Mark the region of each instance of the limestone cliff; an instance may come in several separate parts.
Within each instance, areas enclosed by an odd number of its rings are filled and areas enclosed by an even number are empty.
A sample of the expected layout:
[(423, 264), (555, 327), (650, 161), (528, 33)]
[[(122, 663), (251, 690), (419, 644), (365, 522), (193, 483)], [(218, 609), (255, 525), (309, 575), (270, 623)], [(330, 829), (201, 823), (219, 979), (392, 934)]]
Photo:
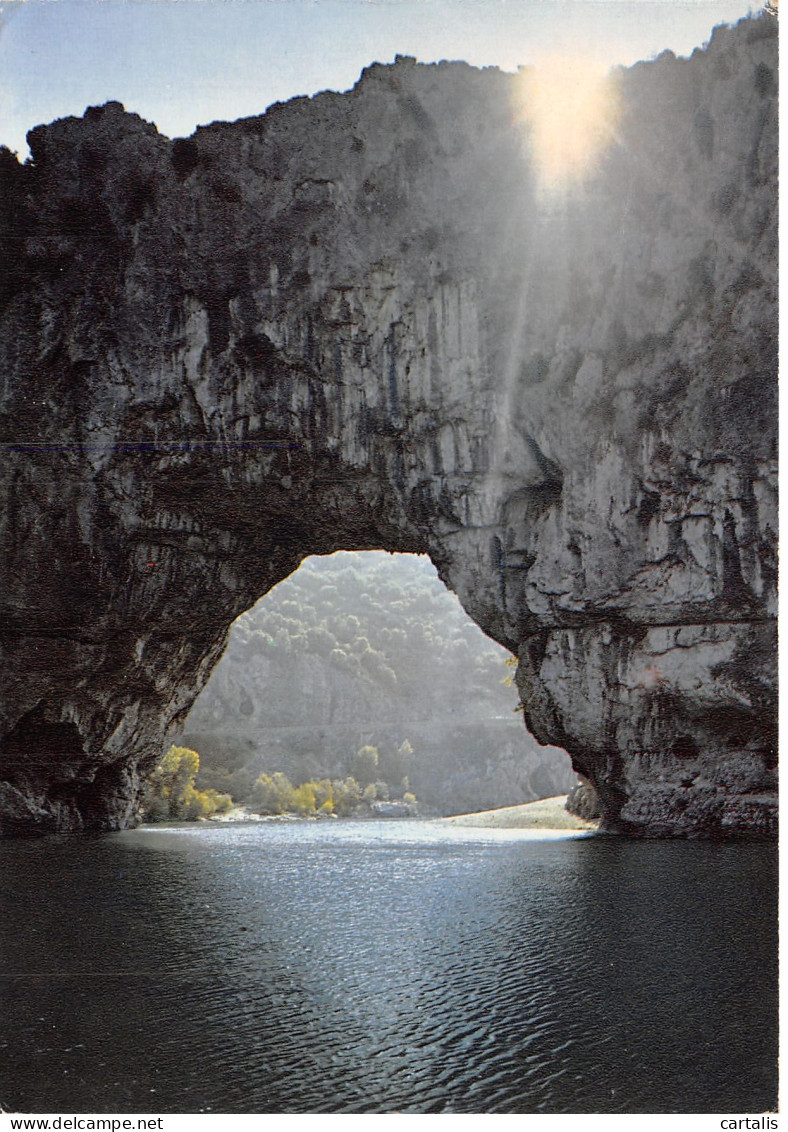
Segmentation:
[(4, 564), (0, 788), (4, 832), (116, 828), (134, 820), (137, 782), (184, 716), (222, 651), (229, 622), (311, 553), (370, 548), (426, 552), (483, 630), (520, 654), (518, 681), (529, 726), (540, 741), (564, 747), (599, 791), (608, 827), (647, 835), (763, 833), (773, 829), (775, 809), (776, 25), (767, 15), (716, 33), (709, 48), (684, 61), (668, 54), (619, 74), (622, 118), (592, 180), (550, 207), (536, 185), (528, 125), (517, 112), (517, 77), (458, 64), (371, 66), (352, 92), (298, 99), (236, 124), (214, 124), (174, 143), (115, 102), (30, 132), (32, 162), (0, 161), (3, 514), (0, 535)]

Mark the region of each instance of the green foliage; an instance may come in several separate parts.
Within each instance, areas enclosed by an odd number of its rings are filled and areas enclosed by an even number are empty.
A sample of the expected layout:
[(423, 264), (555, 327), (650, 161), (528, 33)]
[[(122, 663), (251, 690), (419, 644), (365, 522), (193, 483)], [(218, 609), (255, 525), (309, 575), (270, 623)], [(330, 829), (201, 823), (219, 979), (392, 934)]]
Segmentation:
[(350, 816), (361, 807), (362, 799), (361, 791), (357, 782), (352, 776), (348, 776), (344, 781), (338, 780), (334, 782), (334, 804), (336, 813), (344, 817)]
[(194, 782), (199, 769), (200, 760), (197, 751), (172, 745), (148, 781), (143, 796), (143, 808), (146, 822), (158, 822), (168, 820), (196, 820), (229, 811), (233, 804), (229, 794), (222, 794), (213, 789), (202, 791), (195, 788)]
[[(504, 651), (468, 619), (455, 595), (446, 589), (428, 558), (409, 555), (346, 552), (309, 559), (235, 622), (224, 665), (235, 664), (242, 682), (248, 682), (254, 668), (264, 664), (266, 688), (273, 679), (277, 693), (258, 698), (257, 719), (261, 727), (309, 725), (309, 707), (296, 690), (302, 682), (296, 676), (305, 660), (326, 670), (326, 678), (352, 679), (360, 718), (379, 719), (385, 702), (385, 719), (434, 719), (437, 715), (482, 717), (510, 712), (512, 695), (501, 686), (500, 667)], [(200, 698), (206, 714), (195, 708), (189, 730), (217, 721), (212, 698), (220, 690), (215, 679)], [(240, 712), (240, 696), (229, 708), (235, 718)], [(236, 679), (227, 688), (239, 686)]]
[(353, 774), (361, 783), (370, 784), (376, 777), (380, 759), (377, 747), (370, 745), (365, 745), (358, 750), (351, 760), (351, 770)]
[(391, 788), (387, 782), (379, 779), (373, 784), (376, 794), (377, 799), (384, 801), (390, 800), (391, 794)]
[[(486, 806), (521, 799), (504, 794), (512, 778), (517, 792), (524, 777), (510, 769), (511, 739), (503, 735), (519, 700), (510, 680), (516, 661), (504, 666), (509, 654), (472, 623), (426, 557), (372, 552), (311, 557), (234, 623), (226, 653), (188, 719), (184, 741), (203, 755), (197, 788), (231, 792), (235, 800), (249, 802), (261, 773), (280, 769), (292, 783), (355, 780), (362, 790), (375, 784), (378, 801), (400, 800), (404, 792), (414, 792), (431, 807), (466, 808), (477, 793)], [(290, 794), (258, 788), (257, 799), (266, 812), (295, 812)], [(316, 795), (316, 808), (330, 813), (351, 810), (354, 802), (333, 794)], [(481, 758), (476, 737), (483, 722), (485, 755)], [(404, 735), (420, 737), (415, 754)], [(377, 766), (368, 751), (360, 755), (359, 748), (377, 751)], [(458, 738), (473, 730), (473, 742)], [(500, 776), (489, 769), (504, 764)]]
[(251, 794), (248, 800), (251, 807), (260, 813), (273, 814), (280, 814), (293, 811), (293, 787), (288, 778), (280, 772), (275, 772), (273, 776), (266, 774), (261, 774), (256, 781)]
[(401, 784), (409, 775), (413, 767), (414, 755), (414, 750), (409, 740), (405, 739), (395, 750), (390, 750), (381, 755), (380, 766), (381, 777), (391, 784)]

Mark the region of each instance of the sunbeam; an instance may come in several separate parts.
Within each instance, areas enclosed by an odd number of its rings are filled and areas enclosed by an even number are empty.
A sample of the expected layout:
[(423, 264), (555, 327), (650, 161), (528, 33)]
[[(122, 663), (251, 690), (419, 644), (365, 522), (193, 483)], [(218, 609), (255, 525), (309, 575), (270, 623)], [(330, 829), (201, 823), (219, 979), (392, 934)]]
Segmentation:
[(522, 70), (520, 75), (518, 111), (530, 128), (532, 149), (540, 189), (548, 195), (563, 191), (581, 182), (593, 169), (597, 160), (612, 141), (620, 110), (616, 80), (600, 65), (586, 57), (561, 55), (548, 57), (539, 66)]

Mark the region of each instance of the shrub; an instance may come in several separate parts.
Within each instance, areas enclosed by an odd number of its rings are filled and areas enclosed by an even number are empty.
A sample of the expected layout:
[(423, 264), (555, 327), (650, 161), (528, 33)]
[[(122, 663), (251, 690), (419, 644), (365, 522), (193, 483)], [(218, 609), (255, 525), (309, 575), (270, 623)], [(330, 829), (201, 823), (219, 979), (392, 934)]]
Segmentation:
[(256, 781), (249, 800), (250, 805), (259, 812), (271, 814), (280, 814), (291, 811), (293, 807), (293, 787), (288, 778), (279, 771), (272, 776), (261, 774)]

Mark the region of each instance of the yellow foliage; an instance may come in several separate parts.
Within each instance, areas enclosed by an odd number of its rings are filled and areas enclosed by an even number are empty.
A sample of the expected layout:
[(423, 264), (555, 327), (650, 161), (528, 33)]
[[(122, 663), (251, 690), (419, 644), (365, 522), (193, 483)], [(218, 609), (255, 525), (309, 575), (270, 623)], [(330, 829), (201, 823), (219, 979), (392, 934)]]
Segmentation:
[[(371, 783), (362, 789), (355, 777), (349, 776), (344, 779), (308, 781), (294, 787), (285, 774), (276, 772), (272, 775), (264, 773), (258, 777), (248, 801), (250, 806), (258, 812), (274, 815), (288, 813), (294, 813), (302, 816), (335, 813), (346, 818), (358, 812), (370, 812), (375, 801), (382, 797), (387, 797), (389, 792), (386, 783)], [(405, 802), (415, 807), (417, 803), (414, 794), (406, 793)]]
[(304, 783), (298, 787), (294, 788), (292, 792), (291, 807), (294, 812), (302, 815), (314, 812), (316, 808), (315, 801), (315, 791), (312, 783)]
[(231, 795), (221, 794), (214, 790), (200, 791), (195, 788), (194, 782), (199, 769), (199, 754), (191, 749), (172, 745), (148, 781), (143, 803), (147, 821), (178, 820), (196, 820), (203, 817), (208, 817), (217, 812), (225, 812), (232, 807)]

